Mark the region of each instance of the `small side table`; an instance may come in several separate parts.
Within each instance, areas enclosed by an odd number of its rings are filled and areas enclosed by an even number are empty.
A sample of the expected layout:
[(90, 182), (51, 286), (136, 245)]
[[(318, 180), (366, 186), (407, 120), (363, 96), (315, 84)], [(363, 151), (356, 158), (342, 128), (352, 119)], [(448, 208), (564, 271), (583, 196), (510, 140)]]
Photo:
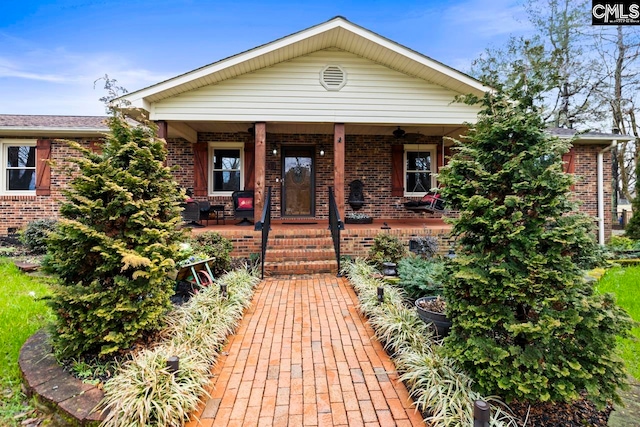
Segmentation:
[(218, 225), (221, 219), (226, 226), (226, 223), (224, 211), (224, 205), (212, 205), (209, 211), (209, 215), (214, 214), (215, 216), (216, 224)]

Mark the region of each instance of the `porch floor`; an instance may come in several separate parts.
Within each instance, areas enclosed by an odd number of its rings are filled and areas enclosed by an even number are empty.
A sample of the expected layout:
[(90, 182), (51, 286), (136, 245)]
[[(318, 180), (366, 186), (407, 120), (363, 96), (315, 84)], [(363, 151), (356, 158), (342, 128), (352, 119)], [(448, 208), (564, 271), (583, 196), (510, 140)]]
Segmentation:
[[(444, 222), (443, 218), (412, 218), (410, 219), (374, 219), (371, 224), (345, 224), (345, 230), (381, 230), (385, 223), (392, 229), (429, 229), (441, 231), (442, 230), (450, 231), (451, 226)], [(294, 226), (296, 229), (323, 230), (328, 229), (328, 219), (305, 219), (295, 218), (297, 219), (272, 219), (271, 224), (271, 230), (276, 231), (287, 230)], [(231, 231), (254, 230), (253, 224), (250, 226), (241, 226), (236, 224), (240, 222), (240, 219), (227, 218), (224, 223), (216, 224), (216, 220), (202, 221), (203, 227), (194, 227), (193, 232), (198, 233), (209, 231)]]

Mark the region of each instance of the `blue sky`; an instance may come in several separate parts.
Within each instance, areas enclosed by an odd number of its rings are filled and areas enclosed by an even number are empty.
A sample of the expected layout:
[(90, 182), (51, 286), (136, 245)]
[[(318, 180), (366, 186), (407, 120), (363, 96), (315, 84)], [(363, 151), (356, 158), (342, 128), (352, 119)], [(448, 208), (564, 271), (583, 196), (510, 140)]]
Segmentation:
[(131, 92), (318, 24), (338, 15), (405, 46), (462, 71), (467, 71), (472, 60), (488, 47), (501, 46), (510, 35), (524, 35), (531, 30), (519, 0), (437, 0), (302, 1), (92, 0), (32, 1), (28, 0), (4, 0), (0, 6), (0, 114), (103, 115), (105, 107), (97, 100), (105, 94), (101, 86), (94, 87), (94, 81), (107, 74)]

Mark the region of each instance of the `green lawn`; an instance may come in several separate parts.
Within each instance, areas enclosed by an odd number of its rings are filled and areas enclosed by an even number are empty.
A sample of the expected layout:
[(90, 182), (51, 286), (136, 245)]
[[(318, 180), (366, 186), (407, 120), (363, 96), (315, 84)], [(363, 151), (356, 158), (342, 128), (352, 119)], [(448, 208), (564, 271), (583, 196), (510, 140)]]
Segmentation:
[[(619, 267), (608, 270), (601, 280), (597, 283), (597, 290), (602, 293), (612, 293), (616, 295), (616, 299), (619, 305), (625, 309), (635, 321), (640, 322), (640, 266), (633, 266), (624, 268)], [(621, 339), (619, 344), (629, 372), (635, 379), (640, 380), (640, 327), (637, 326), (632, 329), (632, 337), (625, 339)]]
[(20, 391), (20, 376), (17, 362), (20, 349), (29, 336), (42, 327), (51, 319), (51, 313), (47, 305), (41, 298), (48, 295), (48, 286), (45, 279), (31, 277), (19, 271), (10, 260), (0, 258), (0, 348), (2, 352), (0, 359), (0, 425), (6, 425), (19, 424), (18, 420), (14, 419), (15, 415), (23, 410), (22, 404), (24, 397)]

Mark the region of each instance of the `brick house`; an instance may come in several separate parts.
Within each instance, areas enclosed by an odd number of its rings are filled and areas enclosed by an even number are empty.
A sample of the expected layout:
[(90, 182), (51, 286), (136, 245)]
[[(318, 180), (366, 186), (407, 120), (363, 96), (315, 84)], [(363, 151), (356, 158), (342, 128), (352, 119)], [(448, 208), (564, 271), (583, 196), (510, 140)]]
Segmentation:
[[(273, 218), (326, 220), (328, 216), (328, 187), (333, 187), (341, 218), (355, 210), (349, 203), (350, 183), (357, 180), (363, 183), (364, 203), (358, 211), (378, 219), (438, 218), (437, 213), (407, 211), (403, 202), (420, 199), (428, 189), (438, 186), (436, 172), (445, 163), (452, 144), (448, 138), (464, 134), (467, 122), (476, 121), (477, 108), (452, 101), (456, 95), (470, 93), (481, 95), (488, 89), (471, 77), (339, 17), (316, 26), (124, 96), (131, 107), (131, 117), (142, 114), (159, 125), (159, 135), (167, 140), (169, 166), (177, 166), (176, 178), (182, 187), (194, 187), (195, 198), (225, 205), (231, 213), (231, 192), (243, 189), (254, 189), (256, 213), (261, 211), (268, 186), (272, 188)], [(0, 181), (0, 235), (7, 235), (35, 218), (56, 216), (66, 177), (56, 169), (49, 169), (45, 158), (63, 165), (69, 149), (55, 138), (76, 139), (90, 146), (107, 130), (100, 117), (26, 116), (0, 115), (0, 163), (3, 169)], [(622, 136), (591, 133), (581, 135), (564, 161), (568, 171), (583, 177), (574, 188), (575, 197), (583, 202), (581, 209), (599, 221), (601, 243), (611, 232), (611, 146)], [(551, 130), (560, 137), (573, 137), (573, 130)]]

